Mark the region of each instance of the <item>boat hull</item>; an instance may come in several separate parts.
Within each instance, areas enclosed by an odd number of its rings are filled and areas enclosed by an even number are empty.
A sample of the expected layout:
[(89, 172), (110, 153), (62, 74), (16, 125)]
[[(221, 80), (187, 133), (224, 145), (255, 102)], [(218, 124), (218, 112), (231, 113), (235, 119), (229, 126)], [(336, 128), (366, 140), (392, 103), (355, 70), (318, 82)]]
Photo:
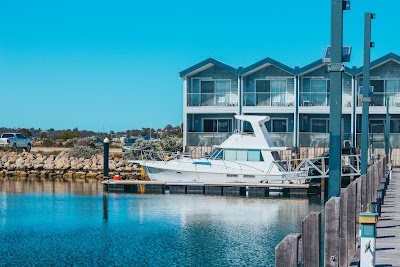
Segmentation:
[(246, 169), (241, 169), (225, 168), (221, 166), (200, 165), (192, 164), (192, 166), (184, 166), (180, 165), (176, 166), (172, 164), (167, 164), (160, 162), (149, 162), (145, 163), (141, 163), (150, 179), (154, 181), (161, 181), (169, 183), (193, 183), (197, 184), (206, 183), (260, 183), (284, 181), (281, 174), (275, 175), (266, 175), (266, 172)]

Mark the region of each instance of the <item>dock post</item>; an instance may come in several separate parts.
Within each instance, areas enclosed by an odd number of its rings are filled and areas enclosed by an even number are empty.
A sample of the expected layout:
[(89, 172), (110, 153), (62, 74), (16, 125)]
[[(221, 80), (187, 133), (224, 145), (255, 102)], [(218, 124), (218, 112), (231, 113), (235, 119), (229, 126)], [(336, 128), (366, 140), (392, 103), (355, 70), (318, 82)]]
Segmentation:
[(104, 155), (103, 172), (103, 180), (107, 180), (109, 179), (108, 174), (109, 176), (109, 139), (106, 137), (103, 141), (104, 151)]
[(301, 236), (300, 234), (288, 234), (275, 248), (275, 267), (279, 267), (298, 266), (299, 252), (299, 243)]
[(378, 221), (378, 214), (371, 212), (369, 207), (366, 212), (359, 214), (359, 221), (361, 225), (361, 235), (360, 258), (360, 266), (367, 267), (375, 267), (376, 240), (376, 225)]
[(330, 223), (325, 224), (324, 254), (324, 266), (329, 267), (339, 266), (339, 260), (340, 238), (340, 197), (332, 197), (327, 201), (325, 208), (325, 221)]
[(303, 266), (316, 267), (320, 267), (321, 265), (321, 216), (321, 212), (311, 212), (302, 222), (302, 232), (301, 236), (302, 244), (302, 252)]
[(365, 13), (364, 20), (364, 63), (363, 70), (362, 103), (362, 114), (361, 149), (361, 173), (362, 175), (367, 173), (368, 165), (368, 158), (369, 136), (369, 105), (371, 100), (370, 97), (370, 50), (373, 45), (371, 41), (371, 20), (375, 16), (371, 13)]
[(341, 154), (342, 144), (341, 140), (342, 122), (342, 73), (344, 72), (343, 59), (343, 11), (351, 9), (349, 1), (337, 0), (331, 0), (331, 59), (327, 69), (330, 73), (330, 90), (329, 134), (329, 149), (330, 153), (329, 166), (328, 193), (328, 197), (340, 197), (341, 181)]
[(321, 203), (324, 203), (325, 201), (325, 189), (326, 185), (325, 185), (326, 183), (325, 178), (321, 178), (320, 191), (321, 189), (320, 195), (321, 199)]
[(377, 212), (379, 217), (381, 216), (381, 212), (382, 200), (382, 191), (383, 190), (379, 189), (377, 191), (377, 201), (376, 199), (377, 205)]

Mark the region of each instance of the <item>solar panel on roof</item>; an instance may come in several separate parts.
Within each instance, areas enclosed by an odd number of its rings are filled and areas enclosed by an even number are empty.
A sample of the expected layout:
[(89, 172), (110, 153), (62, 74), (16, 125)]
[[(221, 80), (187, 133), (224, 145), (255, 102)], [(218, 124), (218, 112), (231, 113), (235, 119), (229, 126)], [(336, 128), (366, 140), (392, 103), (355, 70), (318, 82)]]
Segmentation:
[[(349, 62), (350, 60), (351, 50), (351, 46), (343, 46), (342, 49), (342, 62)], [(327, 46), (325, 50), (324, 55), (322, 61), (325, 62), (329, 63), (331, 60), (331, 46)]]

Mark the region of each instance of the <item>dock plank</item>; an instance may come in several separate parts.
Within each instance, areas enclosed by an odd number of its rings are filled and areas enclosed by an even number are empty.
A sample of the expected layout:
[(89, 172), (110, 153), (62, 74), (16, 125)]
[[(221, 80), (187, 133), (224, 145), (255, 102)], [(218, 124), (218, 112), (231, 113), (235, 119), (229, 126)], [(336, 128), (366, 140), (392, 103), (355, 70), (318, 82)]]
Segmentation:
[(399, 202), (400, 196), (400, 169), (393, 169), (392, 179), (388, 188), (384, 203), (382, 207), (382, 215), (379, 219), (377, 226), (376, 255), (376, 266), (400, 266), (400, 206)]
[(268, 187), (283, 188), (306, 189), (310, 188), (309, 184), (284, 184), (262, 183), (217, 183), (219, 182), (211, 183), (184, 183), (185, 182), (177, 183), (171, 183), (159, 181), (137, 180), (107, 180), (101, 182), (104, 184), (122, 184), (120, 185), (129, 184), (136, 184), (151, 185), (149, 184), (158, 185), (182, 185), (213, 186), (232, 186), (241, 187), (245, 186), (252, 187)]

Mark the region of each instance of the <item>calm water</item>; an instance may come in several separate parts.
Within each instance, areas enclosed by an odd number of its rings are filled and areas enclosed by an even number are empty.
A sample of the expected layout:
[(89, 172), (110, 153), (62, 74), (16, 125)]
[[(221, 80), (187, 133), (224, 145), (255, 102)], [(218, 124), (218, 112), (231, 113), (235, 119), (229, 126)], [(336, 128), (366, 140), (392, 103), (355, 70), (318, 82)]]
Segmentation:
[(274, 266), (274, 248), (288, 233), (300, 231), (301, 221), (311, 211), (321, 211), (322, 208), (317, 198), (314, 204), (309, 198), (293, 198), (271, 197), (267, 199), (256, 199), (215, 196), (193, 195), (173, 195), (103, 194), (101, 185), (95, 182), (82, 182), (3, 180), (0, 184), (0, 266), (7, 266), (244, 266)]

